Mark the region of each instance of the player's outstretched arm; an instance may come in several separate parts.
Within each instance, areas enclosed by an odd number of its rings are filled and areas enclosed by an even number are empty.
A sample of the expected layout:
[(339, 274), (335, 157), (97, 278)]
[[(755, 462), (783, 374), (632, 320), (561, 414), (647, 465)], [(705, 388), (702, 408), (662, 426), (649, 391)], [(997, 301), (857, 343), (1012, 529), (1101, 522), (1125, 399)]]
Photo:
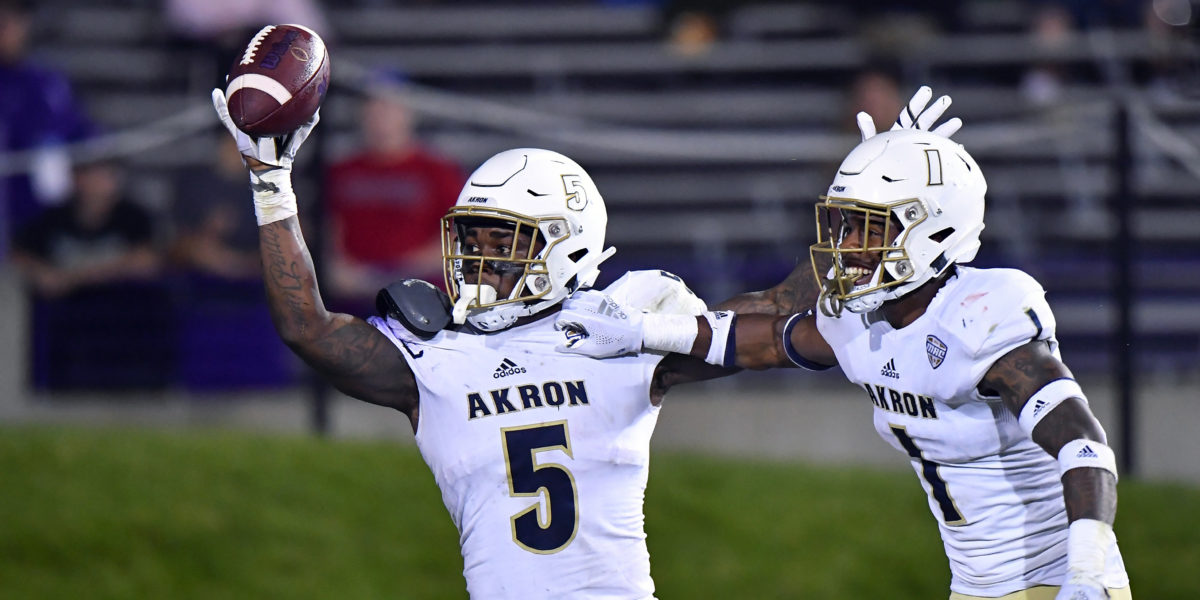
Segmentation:
[(1102, 582), (1108, 549), (1116, 543), (1112, 529), (1117, 503), (1115, 456), (1107, 446), (1105, 433), (1088, 406), (1086, 398), (1067, 367), (1051, 352), (1046, 341), (1032, 341), (1010, 352), (997, 361), (984, 376), (979, 388), (986, 394), (998, 393), (1034, 442), (1059, 460), (1070, 531), (1068, 535), (1068, 579), (1058, 597), (1107, 598)]
[(260, 238), (260, 248), (269, 307), (276, 328), (287, 345), (344, 393), (366, 401), (395, 408), (414, 418), (417, 395), (414, 376), (400, 353), (385, 335), (363, 320), (348, 315), (328, 312), (321, 299), (311, 256), (302, 235), (297, 217), (296, 199), (291, 187), (291, 167), (297, 150), (319, 121), (319, 114), (289, 135), (278, 138), (253, 138), (238, 129), (230, 119), (223, 91), (213, 90), (213, 103), (219, 118), (233, 136), (248, 168)]
[(575, 294), (566, 301), (556, 320), (556, 327), (565, 333), (565, 343), (559, 351), (603, 358), (649, 350), (662, 351), (702, 358), (713, 366), (761, 369), (802, 365), (819, 368), (836, 363), (832, 350), (818, 332), (812, 316), (796, 315), (788, 317), (752, 313), (737, 315), (730, 311), (706, 312), (700, 315), (643, 313), (623, 306), (604, 293), (596, 290), (586, 290)]

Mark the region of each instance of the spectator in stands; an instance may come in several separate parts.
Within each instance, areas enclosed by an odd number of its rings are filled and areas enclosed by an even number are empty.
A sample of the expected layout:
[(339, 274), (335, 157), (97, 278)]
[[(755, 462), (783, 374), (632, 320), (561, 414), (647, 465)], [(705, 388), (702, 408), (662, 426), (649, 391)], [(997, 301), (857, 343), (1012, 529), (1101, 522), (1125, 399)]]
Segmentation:
[(936, 0), (912, 0), (908, 2), (896, 2), (889, 0), (849, 0), (844, 3), (858, 19), (859, 32), (872, 57), (897, 59), (908, 62), (913, 52), (922, 49), (943, 33), (956, 30), (960, 22), (959, 12), (961, 3)]
[(414, 135), (414, 115), (393, 88), (382, 85), (370, 92), (361, 105), (360, 118), (362, 150), (332, 165), (326, 177), (326, 197), (328, 210), (330, 267), (328, 273), (329, 291), (334, 302), (346, 303), (345, 308), (364, 308), (368, 313), (379, 289), (398, 279), (408, 277), (424, 279), (440, 286), (443, 280), (439, 220), (455, 202), (465, 179), (459, 165), (425, 147)]
[(74, 193), (65, 204), (46, 210), (18, 234), (13, 253), (14, 263), (27, 279), (38, 297), (51, 298), (67, 295), (81, 288), (131, 280), (144, 280), (156, 277), (160, 273), (161, 259), (156, 247), (153, 217), (147, 210), (123, 195), (122, 174), (114, 163), (94, 162), (78, 165), (75, 170)]
[[(1030, 0), (1030, 33), (1036, 48), (1049, 57), (1054, 56), (1066, 46), (1077, 32), (1093, 29), (1128, 29), (1146, 26), (1151, 34), (1157, 33), (1147, 3), (1143, 0)], [(1070, 67), (1053, 59), (1049, 58), (1038, 62), (1026, 72), (1021, 83), (1022, 92), (1031, 103), (1043, 106), (1051, 105), (1061, 98), (1064, 87), (1079, 78), (1080, 74), (1072, 71)]]
[(0, 170), (0, 259), (8, 252), (10, 234), (37, 214), (44, 205), (60, 201), (69, 192), (70, 168), (62, 144), (83, 139), (92, 133), (93, 127), (75, 100), (65, 75), (34, 63), (27, 58), (33, 5), (32, 0), (0, 0), (0, 154), (36, 151), (37, 159), (25, 164), (1, 161), (16, 167), (16, 171)]
[(172, 262), (188, 271), (228, 280), (254, 280), (256, 289), (261, 268), (258, 252), (257, 228), (252, 213), (244, 208), (245, 173), (240, 154), (230, 136), (220, 135), (212, 164), (182, 172), (176, 179), (176, 192), (171, 214), (175, 232), (170, 251)]
[(32, 295), (32, 384), (39, 389), (133, 389), (162, 388), (169, 381), (174, 361), (168, 289), (158, 278), (161, 261), (155, 245), (154, 223), (149, 211), (123, 196), (121, 175), (115, 164), (98, 162), (76, 166), (74, 181), (75, 191), (66, 204), (46, 210), (18, 234), (12, 255), (15, 264), (29, 282)]
[(848, 101), (845, 105), (849, 109), (844, 120), (844, 130), (858, 132), (855, 117), (859, 112), (866, 112), (874, 123), (884, 124), (894, 121), (893, 117), (904, 104), (900, 94), (898, 76), (889, 68), (882, 66), (870, 66), (859, 72), (854, 79), (850, 88)]
[(1150, 3), (1145, 0), (1029, 0), (1035, 15), (1035, 22), (1039, 14), (1048, 10), (1060, 10), (1068, 20), (1071, 27), (1082, 30), (1097, 28), (1111, 28), (1124, 29), (1141, 27), (1145, 22)]

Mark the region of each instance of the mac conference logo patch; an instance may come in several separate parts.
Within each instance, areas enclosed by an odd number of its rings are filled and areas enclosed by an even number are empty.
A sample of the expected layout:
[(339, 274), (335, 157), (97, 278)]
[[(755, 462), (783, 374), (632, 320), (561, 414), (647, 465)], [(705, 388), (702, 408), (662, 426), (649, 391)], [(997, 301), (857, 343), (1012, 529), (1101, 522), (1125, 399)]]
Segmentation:
[(943, 362), (947, 354), (947, 346), (937, 337), (933, 335), (927, 335), (926, 344), (927, 357), (933, 369), (937, 369)]

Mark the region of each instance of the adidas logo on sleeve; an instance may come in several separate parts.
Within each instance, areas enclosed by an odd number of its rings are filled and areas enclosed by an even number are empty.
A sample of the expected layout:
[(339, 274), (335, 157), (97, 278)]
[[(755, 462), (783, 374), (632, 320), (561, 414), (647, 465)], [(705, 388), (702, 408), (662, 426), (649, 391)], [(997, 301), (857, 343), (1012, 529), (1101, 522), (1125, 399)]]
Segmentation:
[(526, 372), (525, 368), (519, 366), (514, 362), (511, 359), (505, 358), (500, 365), (495, 370), (493, 374), (493, 378), (497, 379), (512, 375)]

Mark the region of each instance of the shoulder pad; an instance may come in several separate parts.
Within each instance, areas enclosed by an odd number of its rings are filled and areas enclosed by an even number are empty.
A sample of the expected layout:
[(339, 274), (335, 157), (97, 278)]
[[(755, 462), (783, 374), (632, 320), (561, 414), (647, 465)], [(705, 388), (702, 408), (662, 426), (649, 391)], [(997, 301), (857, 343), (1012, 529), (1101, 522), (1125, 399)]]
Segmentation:
[(418, 279), (405, 279), (389, 285), (379, 291), (376, 297), (376, 308), (380, 316), (393, 318), (401, 323), (412, 333), (422, 339), (429, 339), (451, 323), (451, 304), (448, 296), (444, 291), (425, 281)]

